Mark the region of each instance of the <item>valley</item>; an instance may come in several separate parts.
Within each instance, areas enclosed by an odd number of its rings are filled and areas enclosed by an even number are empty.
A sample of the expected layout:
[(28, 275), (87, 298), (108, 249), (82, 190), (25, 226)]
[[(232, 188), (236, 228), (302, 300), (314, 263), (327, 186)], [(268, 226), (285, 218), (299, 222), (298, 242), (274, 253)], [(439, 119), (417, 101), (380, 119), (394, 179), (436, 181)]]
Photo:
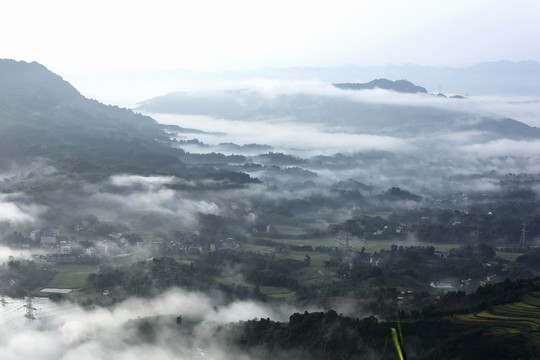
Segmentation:
[[(86, 323), (98, 312), (114, 314), (114, 328), (129, 327), (121, 342), (128, 345), (137, 339), (146, 344), (160, 344), (168, 351), (181, 333), (185, 348), (219, 352), (210, 340), (216, 335), (235, 351), (251, 351), (259, 345), (270, 353), (281, 346), (306, 358), (382, 354), (383, 338), (398, 316), (406, 334), (414, 338), (405, 347), (430, 359), (471, 332), (478, 335), (467, 345), (470, 349), (492, 343), (493, 335), (521, 345), (518, 350), (534, 357), (540, 347), (532, 325), (518, 326), (528, 305), (533, 313), (538, 289), (540, 210), (540, 129), (515, 120), (477, 110), (474, 100), (384, 89), (343, 90), (329, 84), (273, 84), (272, 88), (233, 89), (175, 93), (141, 102), (135, 110), (124, 109), (87, 99), (68, 83), (39, 64), (1, 60), (0, 67), (2, 78), (0, 104), (0, 256), (0, 292), (9, 299), (47, 297), (59, 307), (76, 308)], [(342, 344), (337, 336), (354, 331), (361, 335), (365, 325), (374, 331), (359, 340), (355, 335)], [(313, 321), (313, 331), (305, 340), (291, 341)], [(328, 347), (319, 348), (311, 342), (327, 335)], [(36, 307), (35, 322), (45, 324), (45, 318)], [(66, 325), (64, 320), (54, 323), (54, 330)], [(341, 330), (329, 333), (329, 322)]]

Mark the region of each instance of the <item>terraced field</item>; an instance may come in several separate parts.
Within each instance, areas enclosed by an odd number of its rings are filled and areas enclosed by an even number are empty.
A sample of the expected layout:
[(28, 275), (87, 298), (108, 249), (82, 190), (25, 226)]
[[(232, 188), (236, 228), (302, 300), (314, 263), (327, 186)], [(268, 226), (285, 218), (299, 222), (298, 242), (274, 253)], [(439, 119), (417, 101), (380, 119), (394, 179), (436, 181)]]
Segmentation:
[(520, 332), (529, 338), (529, 340), (540, 347), (540, 292), (535, 292), (526, 295), (522, 301), (508, 304), (495, 306), (491, 309), (477, 313), (456, 316), (451, 319), (453, 322), (457, 323), (492, 327), (491, 332), (498, 334), (504, 334)]

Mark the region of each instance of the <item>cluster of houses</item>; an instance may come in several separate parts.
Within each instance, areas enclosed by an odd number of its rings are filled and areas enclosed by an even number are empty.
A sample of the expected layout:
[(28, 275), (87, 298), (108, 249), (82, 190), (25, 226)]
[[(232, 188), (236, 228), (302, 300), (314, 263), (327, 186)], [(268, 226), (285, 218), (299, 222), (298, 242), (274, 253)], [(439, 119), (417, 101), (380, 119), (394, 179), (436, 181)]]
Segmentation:
[(49, 248), (55, 248), (59, 249), (60, 255), (70, 255), (72, 251), (72, 248), (70, 243), (66, 241), (59, 241), (60, 232), (58, 228), (47, 227), (40, 229), (31, 231), (29, 235), (29, 239), (34, 247)]
[[(135, 243), (131, 243), (137, 248), (143, 250), (148, 253), (157, 254), (161, 254), (165, 253), (169, 254), (174, 253), (196, 255), (211, 252), (233, 250), (239, 248), (240, 246), (234, 238), (228, 238), (215, 241), (211, 243), (207, 241), (202, 241), (199, 239), (200, 233), (195, 231), (192, 239), (183, 241), (162, 241), (158, 240), (148, 241), (138, 241)], [(127, 245), (127, 234), (121, 233), (112, 233), (107, 236), (110, 238), (121, 247)], [(107, 247), (105, 247), (104, 253), (108, 255)]]
[(396, 297), (397, 301), (397, 304), (400, 308), (406, 305), (410, 305), (414, 302), (415, 298), (415, 295), (412, 290), (402, 289), (398, 289), (398, 292)]
[[(387, 226), (384, 226), (383, 229), (379, 229), (373, 232), (373, 235), (378, 236), (383, 235), (385, 232), (393, 230)], [(400, 234), (404, 232), (406, 227), (406, 224), (400, 224), (394, 228), (395, 233), (396, 233)]]
[(431, 282), (430, 284), (431, 288), (436, 289), (441, 289), (444, 291), (452, 290), (458, 288), (462, 289), (466, 291), (473, 290), (480, 286), (484, 286), (492, 282), (496, 281), (497, 274), (491, 274), (487, 275), (485, 281), (479, 280), (474, 280), (471, 278), (463, 279), (458, 282), (454, 284), (447, 282)]
[(439, 205), (444, 204), (452, 205), (456, 205), (466, 203), (470, 200), (468, 194), (462, 193), (453, 193), (444, 198), (436, 198), (432, 199), (433, 202)]
[(186, 244), (178, 244), (176, 248), (178, 252), (183, 253), (189, 254), (193, 255), (219, 251), (225, 251), (238, 249), (240, 246), (235, 240), (234, 238), (225, 238), (217, 241), (213, 243), (207, 244), (192, 243)]
[[(63, 264), (87, 264), (108, 261), (120, 262), (133, 258), (137, 252), (142, 256), (168, 253), (201, 254), (211, 252), (233, 250), (240, 247), (233, 237), (215, 241), (211, 243), (198, 241), (198, 232), (194, 232), (194, 238), (189, 241), (143, 241), (131, 242), (132, 247), (127, 247), (130, 234), (122, 233), (109, 233), (107, 239), (96, 241), (88, 248), (82, 247), (77, 243), (61, 237), (59, 229), (52, 227), (45, 227), (31, 231), (26, 237), (28, 243), (23, 247), (30, 248), (42, 248), (55, 253), (32, 255), (34, 263), (38, 266), (45, 268)], [(84, 223), (74, 230), (87, 232), (90, 228)]]
[(29, 237), (30, 241), (35, 245), (39, 244), (43, 247), (49, 247), (57, 245), (58, 241), (58, 237), (60, 236), (60, 232), (58, 228), (46, 227), (38, 230), (34, 230), (30, 232)]

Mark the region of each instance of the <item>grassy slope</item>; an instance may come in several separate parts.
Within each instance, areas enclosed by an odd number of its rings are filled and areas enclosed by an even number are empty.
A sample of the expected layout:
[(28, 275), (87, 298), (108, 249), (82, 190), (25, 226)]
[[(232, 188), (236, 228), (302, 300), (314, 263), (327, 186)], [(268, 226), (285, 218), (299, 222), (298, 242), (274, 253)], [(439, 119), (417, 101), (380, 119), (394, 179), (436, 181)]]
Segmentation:
[(522, 301), (497, 306), (482, 312), (455, 316), (449, 319), (454, 323), (463, 324), (485, 326), (492, 328), (493, 333), (500, 334), (522, 333), (533, 343), (537, 346), (540, 346), (540, 292), (534, 292), (525, 296)]
[(54, 279), (46, 286), (52, 288), (61, 288), (78, 289), (83, 288), (85, 284), (89, 274), (92, 273), (96, 273), (100, 270), (98, 265), (79, 265), (73, 264), (71, 265), (62, 265), (55, 268), (58, 272)]

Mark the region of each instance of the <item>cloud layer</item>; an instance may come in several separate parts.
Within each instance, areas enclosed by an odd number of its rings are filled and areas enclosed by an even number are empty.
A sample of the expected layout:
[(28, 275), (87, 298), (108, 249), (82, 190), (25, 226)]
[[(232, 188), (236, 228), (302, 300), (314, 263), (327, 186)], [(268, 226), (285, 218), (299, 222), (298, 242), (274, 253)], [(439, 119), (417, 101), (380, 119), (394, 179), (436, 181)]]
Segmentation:
[[(200, 358), (203, 352), (207, 358), (219, 359), (230, 359), (230, 351), (236, 351), (232, 345), (224, 346), (219, 338), (214, 338), (216, 328), (226, 323), (261, 318), (270, 318), (277, 321), (287, 321), (290, 314), (299, 310), (287, 306), (273, 307), (264, 304), (251, 302), (236, 302), (226, 305), (221, 304), (218, 296), (211, 297), (205, 294), (188, 292), (178, 289), (173, 289), (158, 297), (148, 300), (134, 298), (110, 308), (99, 308), (92, 310), (85, 310), (73, 304), (66, 303), (54, 304), (43, 299), (34, 302), (36, 320), (30, 321), (24, 319), (23, 301), (12, 300), (0, 311), (0, 357), (7, 360), (30, 359), (108, 359), (112, 356), (116, 359), (150, 358), (163, 359), (189, 359)], [(153, 328), (156, 332), (151, 343), (142, 337), (137, 327), (145, 319), (151, 319), (161, 326)], [(173, 321), (178, 316), (183, 316), (184, 322), (196, 325), (189, 331), (183, 329)]]

